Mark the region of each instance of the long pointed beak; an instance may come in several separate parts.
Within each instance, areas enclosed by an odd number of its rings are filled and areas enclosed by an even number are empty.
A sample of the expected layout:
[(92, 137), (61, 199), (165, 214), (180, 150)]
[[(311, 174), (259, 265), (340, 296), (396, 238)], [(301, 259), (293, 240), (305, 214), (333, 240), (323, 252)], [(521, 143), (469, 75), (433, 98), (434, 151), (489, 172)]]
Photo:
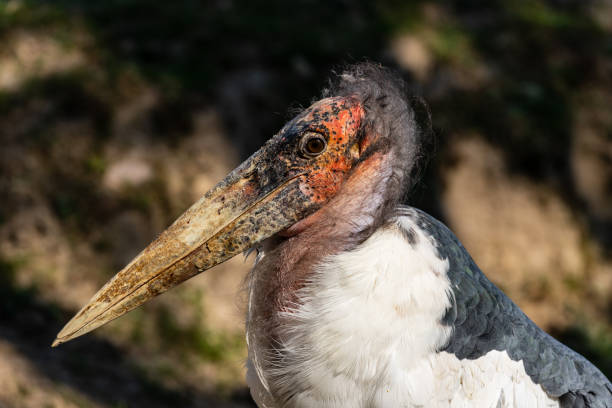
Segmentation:
[[(280, 177), (261, 177), (261, 168), (267, 164), (265, 146), (231, 173), (183, 214), (163, 233), (94, 295), (90, 301), (74, 316), (58, 334), (53, 346), (69, 341), (95, 329), (139, 306), (145, 302), (201, 272), (227, 260), (264, 239), (292, 225), (312, 211), (312, 205), (300, 191), (299, 182), (305, 175), (287, 173)], [(263, 179), (280, 179), (274, 183)]]

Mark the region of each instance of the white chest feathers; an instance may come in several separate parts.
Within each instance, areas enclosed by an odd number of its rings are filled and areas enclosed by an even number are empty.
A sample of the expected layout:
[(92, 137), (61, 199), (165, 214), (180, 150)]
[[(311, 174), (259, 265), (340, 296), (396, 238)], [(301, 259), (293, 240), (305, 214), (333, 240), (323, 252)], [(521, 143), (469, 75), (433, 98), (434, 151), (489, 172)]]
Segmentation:
[[(299, 293), (299, 306), (283, 315), (287, 323), (283, 330), (281, 343), (273, 350), (259, 350), (257, 339), (250, 338), (247, 381), (259, 407), (319, 407), (323, 408), (342, 407), (557, 407), (558, 403), (550, 399), (525, 373), (522, 362), (512, 361), (505, 352), (494, 351), (476, 360), (459, 360), (452, 354), (436, 351), (450, 338), (450, 329), (439, 323), (451, 301), (452, 293), (447, 276), (448, 260), (440, 259), (430, 241), (408, 217), (398, 219), (398, 225), (381, 229), (353, 251), (329, 257), (319, 264), (310, 281)], [(411, 245), (401, 230), (414, 232)]]

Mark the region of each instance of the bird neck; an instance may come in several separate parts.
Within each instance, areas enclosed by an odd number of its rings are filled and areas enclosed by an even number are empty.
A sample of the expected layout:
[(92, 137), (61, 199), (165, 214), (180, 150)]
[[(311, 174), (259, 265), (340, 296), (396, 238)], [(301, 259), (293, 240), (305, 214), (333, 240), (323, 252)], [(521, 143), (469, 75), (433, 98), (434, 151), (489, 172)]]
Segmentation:
[(283, 326), (281, 314), (296, 307), (300, 301), (297, 295), (298, 291), (308, 285), (316, 265), (329, 256), (351, 250), (371, 236), (377, 228), (385, 222), (385, 218), (399, 202), (399, 192), (397, 171), (387, 164), (388, 156), (372, 156), (368, 165), (357, 169), (347, 181), (338, 195), (312, 216), (313, 220), (306, 229), (290, 237), (275, 236), (263, 242), (262, 248), (264, 255), (255, 266), (250, 278), (251, 292), (256, 284), (259, 298), (250, 300), (257, 303), (258, 316), (248, 316), (257, 321), (258, 329), (266, 331), (263, 337), (269, 338), (273, 342), (278, 340), (278, 328)]

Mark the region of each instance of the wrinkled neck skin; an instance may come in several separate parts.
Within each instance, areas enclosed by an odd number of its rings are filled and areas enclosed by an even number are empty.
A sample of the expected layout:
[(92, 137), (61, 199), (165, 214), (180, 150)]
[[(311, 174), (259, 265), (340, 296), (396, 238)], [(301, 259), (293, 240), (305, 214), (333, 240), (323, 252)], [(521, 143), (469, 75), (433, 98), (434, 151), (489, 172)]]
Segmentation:
[(291, 313), (284, 313), (299, 307), (300, 301), (297, 295), (297, 291), (307, 285), (314, 266), (327, 256), (350, 250), (364, 241), (385, 221), (385, 216), (399, 201), (402, 195), (403, 169), (392, 167), (393, 159), (390, 151), (385, 154), (376, 154), (363, 161), (364, 165), (356, 168), (339, 193), (320, 210), (301, 222), (308, 225), (296, 235), (285, 237), (280, 234), (264, 241), (259, 249), (263, 254), (256, 264), (249, 278), (249, 301), (247, 327), (251, 341), (258, 344), (248, 344), (261, 350), (275, 351), (283, 341), (280, 328), (289, 323), (283, 319), (290, 319)]

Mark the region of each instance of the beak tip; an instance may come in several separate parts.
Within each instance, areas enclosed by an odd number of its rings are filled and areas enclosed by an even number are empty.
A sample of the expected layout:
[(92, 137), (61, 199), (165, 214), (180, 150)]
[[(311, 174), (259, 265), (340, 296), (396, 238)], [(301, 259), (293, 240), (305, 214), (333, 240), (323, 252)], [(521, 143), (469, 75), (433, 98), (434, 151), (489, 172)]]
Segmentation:
[[(51, 346), (54, 348), (75, 338), (85, 333), (76, 334), (80, 332), (79, 325), (75, 321), (78, 315), (73, 317), (61, 330), (57, 335)], [(75, 330), (75, 325), (76, 327), (79, 330)]]

